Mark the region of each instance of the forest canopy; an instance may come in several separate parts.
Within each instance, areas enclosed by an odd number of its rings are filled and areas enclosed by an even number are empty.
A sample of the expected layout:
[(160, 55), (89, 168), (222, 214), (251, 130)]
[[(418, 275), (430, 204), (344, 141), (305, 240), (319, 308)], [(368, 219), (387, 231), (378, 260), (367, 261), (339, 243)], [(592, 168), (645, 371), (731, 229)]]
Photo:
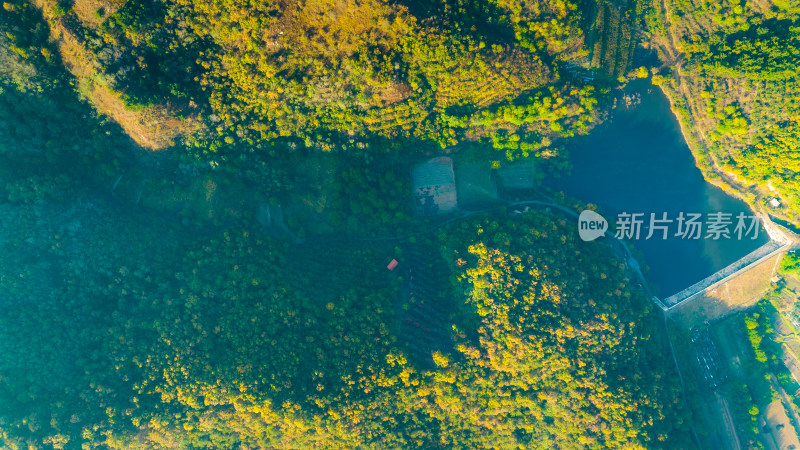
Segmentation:
[[(583, 67), (591, 74), (596, 68), (602, 85), (626, 74), (635, 42), (631, 29), (644, 18), (634, 5), (620, 10), (601, 3), (587, 5), (566, 1), (542, 2), (443, 0), (425, 3), (370, 0), (343, 2), (316, 0), (291, 2), (173, 1), (131, 0), (123, 3), (81, 0), (71, 4), (42, 0), (34, 4), (16, 0), (4, 4), (5, 39), (27, 59), (42, 54), (55, 63), (60, 57), (94, 107), (117, 122), (139, 145), (152, 148), (188, 144), (195, 157), (213, 167), (270, 160), (295, 150), (359, 151), (385, 141), (430, 142), (443, 148), (465, 141), (484, 140), (504, 152), (532, 154), (544, 148), (553, 153), (560, 138), (584, 132), (598, 117), (591, 105), (598, 92), (583, 89), (585, 82), (575, 73), (564, 73), (565, 64)], [(20, 24), (28, 25), (33, 7), (41, 7), (53, 47), (43, 50), (18, 46), (25, 38)], [(559, 101), (542, 109), (534, 103), (554, 89)], [(511, 106), (528, 110), (525, 115), (496, 113)]]
[[(689, 418), (652, 304), (608, 245), (580, 241), (572, 224), (555, 213), (535, 210), (517, 214), (501, 209), (444, 223), (411, 216), (409, 166), (425, 155), (472, 150), (491, 166), (534, 160), (537, 172), (567, 167), (564, 142), (599, 123), (609, 102), (608, 90), (632, 76), (648, 77), (648, 67), (630, 73), (634, 51), (647, 25), (659, 19), (645, 2), (472, 0), (417, 2), (303, 0), (299, 1), (157, 0), (100, 1), (8, 0), (0, 12), (0, 292), (0, 425), (0, 446), (7, 448), (314, 448), (447, 449), (464, 448), (688, 448)], [(724, 105), (729, 130), (746, 127), (746, 111)], [(392, 258), (400, 263), (397, 272), (386, 269)]]
[[(148, 267), (137, 263), (146, 246), (125, 247), (128, 232), (156, 236), (160, 226), (143, 224), (118, 231), (96, 206), (91, 223), (84, 221), (81, 233), (102, 236), (91, 256), (102, 254), (103, 271), (93, 273), (82, 264), (89, 256), (72, 240), (81, 211), (63, 210), (63, 226), (29, 226), (30, 214), (13, 223), (24, 245), (4, 245), (5, 255), (47, 254), (55, 272), (80, 270), (81, 285), (58, 286), (57, 279), (37, 271), (35, 260), (20, 259), (17, 276), (3, 278), (3, 291), (13, 293), (17, 301), (37, 295), (34, 286), (49, 287), (48, 293), (2, 317), (2, 445), (20, 449), (28, 443), (75, 449), (79, 444), (117, 448), (217, 448), (233, 446), (265, 448), (414, 448), (671, 447), (688, 445), (686, 418), (673, 365), (659, 354), (659, 328), (647, 298), (635, 289), (624, 268), (603, 244), (585, 245), (567, 222), (541, 213), (479, 218), (446, 228), (432, 244), (442, 245), (457, 310), (452, 316), (450, 350), (433, 352), (433, 367), (413, 359), (409, 340), (398, 334), (400, 278), (373, 262), (391, 247), (310, 245), (293, 249), (243, 228), (211, 237), (178, 231), (159, 240), (172, 243), (156, 254)], [(64, 243), (50, 249), (43, 237), (56, 234)], [(435, 331), (417, 328), (415, 342)], [(34, 277), (38, 283), (18, 283), (19, 277)], [(72, 344), (65, 350), (56, 335)], [(51, 330), (34, 338), (33, 330)]]

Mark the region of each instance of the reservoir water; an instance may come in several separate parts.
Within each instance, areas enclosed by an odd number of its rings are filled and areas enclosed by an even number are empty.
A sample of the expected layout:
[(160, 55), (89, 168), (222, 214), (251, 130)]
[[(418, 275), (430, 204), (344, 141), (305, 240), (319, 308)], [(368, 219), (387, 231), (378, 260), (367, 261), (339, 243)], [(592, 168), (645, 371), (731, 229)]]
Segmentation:
[[(643, 213), (640, 238), (631, 241), (643, 258), (642, 264), (650, 269), (646, 274), (656, 294), (663, 298), (679, 291), (734, 262), (768, 241), (768, 236), (762, 227), (758, 227), (757, 239), (753, 239), (755, 229), (738, 239), (734, 232), (739, 212), (749, 217), (755, 215), (744, 202), (729, 195), (704, 180), (682, 135), (676, 118), (671, 111), (668, 100), (659, 89), (645, 80), (638, 80), (628, 84), (623, 93), (633, 101), (627, 106), (620, 93), (617, 107), (613, 109), (608, 120), (591, 131), (589, 135), (574, 139), (567, 145), (572, 165), (571, 174), (552, 181), (555, 188), (583, 202), (597, 205), (610, 225), (618, 221), (620, 213)], [(702, 230), (700, 239), (685, 239), (675, 236), (678, 231), (677, 218), (682, 211), (687, 218), (689, 213), (701, 213)], [(716, 240), (707, 237), (709, 223), (714, 220), (707, 215), (718, 212), (730, 214), (729, 239), (722, 236)], [(663, 239), (663, 233), (655, 226), (653, 236), (648, 239), (651, 212), (661, 219), (664, 212), (672, 223), (663, 222), (669, 229), (667, 239)]]

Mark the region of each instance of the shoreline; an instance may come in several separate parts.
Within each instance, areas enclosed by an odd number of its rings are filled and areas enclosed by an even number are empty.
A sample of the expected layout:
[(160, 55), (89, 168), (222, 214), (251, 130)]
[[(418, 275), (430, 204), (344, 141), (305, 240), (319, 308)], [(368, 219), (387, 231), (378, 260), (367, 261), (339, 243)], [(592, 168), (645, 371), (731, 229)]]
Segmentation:
[[(768, 211), (765, 208), (769, 195), (769, 188), (760, 184), (745, 179), (741, 182), (733, 175), (726, 173), (719, 165), (713, 154), (709, 150), (704, 136), (696, 125), (697, 109), (695, 104), (688, 97), (688, 92), (681, 92), (684, 88), (684, 77), (681, 73), (681, 61), (673, 61), (673, 67), (671, 77), (656, 85), (651, 82), (654, 86), (658, 87), (668, 100), (670, 105), (670, 110), (677, 120), (682, 135), (695, 161), (695, 165), (700, 171), (705, 181), (719, 188), (724, 192), (746, 203), (753, 212), (775, 217), (800, 229), (800, 221), (791, 217), (781, 210), (772, 209)], [(661, 43), (671, 55), (679, 55), (683, 53), (676, 47), (671, 29), (666, 43)], [(679, 106), (678, 100), (682, 100), (683, 108)], [(781, 196), (777, 191), (773, 196)]]

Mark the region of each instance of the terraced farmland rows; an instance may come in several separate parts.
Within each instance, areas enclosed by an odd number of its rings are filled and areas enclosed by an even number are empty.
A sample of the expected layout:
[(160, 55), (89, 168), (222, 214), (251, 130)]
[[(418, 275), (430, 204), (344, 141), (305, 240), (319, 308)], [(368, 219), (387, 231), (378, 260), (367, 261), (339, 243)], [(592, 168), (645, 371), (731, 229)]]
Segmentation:
[(444, 287), (447, 277), (447, 269), (443, 261), (435, 257), (435, 253), (428, 250), (421, 246), (414, 245), (407, 248), (405, 260), (403, 264), (405, 281), (402, 296), (399, 302), (397, 316), (399, 340), (409, 351), (412, 358), (420, 364), (433, 365), (432, 353), (436, 351), (451, 352), (453, 344), (450, 317), (452, 306), (444, 296)]

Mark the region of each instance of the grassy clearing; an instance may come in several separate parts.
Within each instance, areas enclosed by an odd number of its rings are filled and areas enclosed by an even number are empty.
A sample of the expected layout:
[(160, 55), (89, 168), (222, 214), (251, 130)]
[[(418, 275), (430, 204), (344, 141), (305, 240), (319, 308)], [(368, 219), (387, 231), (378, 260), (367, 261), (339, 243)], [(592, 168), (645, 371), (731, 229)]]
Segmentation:
[(80, 20), (83, 25), (95, 30), (99, 30), (103, 22), (111, 15), (122, 6), (124, 2), (118, 1), (84, 0), (75, 0), (71, 8)]

